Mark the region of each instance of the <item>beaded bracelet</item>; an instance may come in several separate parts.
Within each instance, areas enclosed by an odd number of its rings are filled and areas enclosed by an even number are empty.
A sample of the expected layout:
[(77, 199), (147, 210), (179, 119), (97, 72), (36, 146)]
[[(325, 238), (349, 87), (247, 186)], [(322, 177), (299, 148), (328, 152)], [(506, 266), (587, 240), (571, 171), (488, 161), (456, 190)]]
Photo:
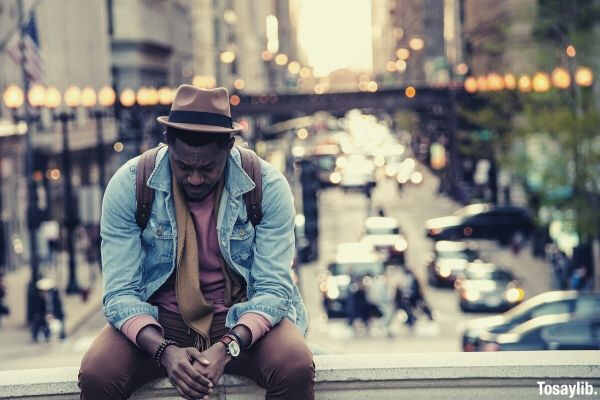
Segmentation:
[(161, 360), (161, 358), (164, 352), (169, 345), (178, 345), (175, 341), (167, 339), (164, 339), (160, 344), (153, 356), (153, 358), (157, 363), (159, 367), (162, 367)]

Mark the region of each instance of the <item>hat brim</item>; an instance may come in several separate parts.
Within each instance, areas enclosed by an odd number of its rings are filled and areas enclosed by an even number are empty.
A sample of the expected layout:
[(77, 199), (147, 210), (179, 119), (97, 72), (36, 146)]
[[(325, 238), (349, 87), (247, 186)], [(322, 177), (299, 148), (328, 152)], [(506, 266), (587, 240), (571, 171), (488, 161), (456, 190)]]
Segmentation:
[(214, 133), (234, 133), (239, 132), (243, 130), (243, 126), (238, 123), (233, 122), (233, 128), (220, 127), (212, 125), (178, 123), (168, 122), (168, 116), (160, 116), (156, 118), (158, 122), (166, 126), (189, 131), (201, 132)]

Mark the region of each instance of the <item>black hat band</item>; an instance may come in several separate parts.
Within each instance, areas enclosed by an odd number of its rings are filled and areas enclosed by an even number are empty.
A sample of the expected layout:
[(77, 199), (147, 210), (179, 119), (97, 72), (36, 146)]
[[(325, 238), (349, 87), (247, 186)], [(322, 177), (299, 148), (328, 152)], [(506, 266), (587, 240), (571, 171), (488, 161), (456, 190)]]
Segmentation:
[(187, 111), (175, 111), (171, 110), (169, 116), (168, 121), (172, 123), (197, 124), (215, 126), (233, 129), (232, 119), (224, 115), (209, 112)]

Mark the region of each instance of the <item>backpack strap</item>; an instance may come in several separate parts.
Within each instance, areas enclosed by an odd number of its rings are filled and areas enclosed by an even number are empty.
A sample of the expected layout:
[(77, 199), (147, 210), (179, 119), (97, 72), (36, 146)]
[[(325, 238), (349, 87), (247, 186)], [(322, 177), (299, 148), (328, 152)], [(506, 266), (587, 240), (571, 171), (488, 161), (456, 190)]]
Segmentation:
[(158, 152), (164, 145), (161, 144), (144, 152), (138, 160), (136, 174), (136, 222), (142, 231), (146, 228), (150, 215), (155, 191), (146, 184), (150, 175), (155, 167), (156, 157)]
[(244, 194), (244, 199), (249, 218), (254, 226), (258, 225), (262, 218), (262, 181), (260, 160), (254, 151), (237, 146), (240, 153), (242, 166), (244, 170), (254, 182), (256, 188)]

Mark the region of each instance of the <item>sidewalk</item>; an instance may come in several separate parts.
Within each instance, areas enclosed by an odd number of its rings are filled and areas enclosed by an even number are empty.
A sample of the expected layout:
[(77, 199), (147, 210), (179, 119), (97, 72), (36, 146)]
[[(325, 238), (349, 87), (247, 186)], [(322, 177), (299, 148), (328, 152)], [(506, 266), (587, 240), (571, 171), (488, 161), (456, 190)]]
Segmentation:
[[(58, 267), (52, 277), (56, 280), (57, 285), (61, 290), (61, 294), (65, 315), (65, 327), (67, 338), (74, 332), (91, 316), (100, 309), (102, 302), (102, 281), (97, 266), (91, 266), (85, 261), (83, 256), (78, 256), (77, 262), (78, 268), (77, 275), (79, 286), (85, 288), (90, 287), (90, 292), (87, 301), (83, 302), (81, 295), (66, 295), (64, 291), (67, 284), (68, 276), (67, 258), (65, 254), (59, 254), (57, 258)], [(10, 308), (11, 314), (7, 317), (2, 319), (0, 327), (0, 360), (10, 353), (16, 354), (21, 352), (25, 349), (33, 349), (38, 346), (32, 346), (31, 336), (26, 323), (26, 300), (27, 286), (30, 279), (30, 268), (25, 265), (5, 274), (4, 280), (7, 290), (5, 304)], [(96, 268), (95, 279), (92, 273)]]

